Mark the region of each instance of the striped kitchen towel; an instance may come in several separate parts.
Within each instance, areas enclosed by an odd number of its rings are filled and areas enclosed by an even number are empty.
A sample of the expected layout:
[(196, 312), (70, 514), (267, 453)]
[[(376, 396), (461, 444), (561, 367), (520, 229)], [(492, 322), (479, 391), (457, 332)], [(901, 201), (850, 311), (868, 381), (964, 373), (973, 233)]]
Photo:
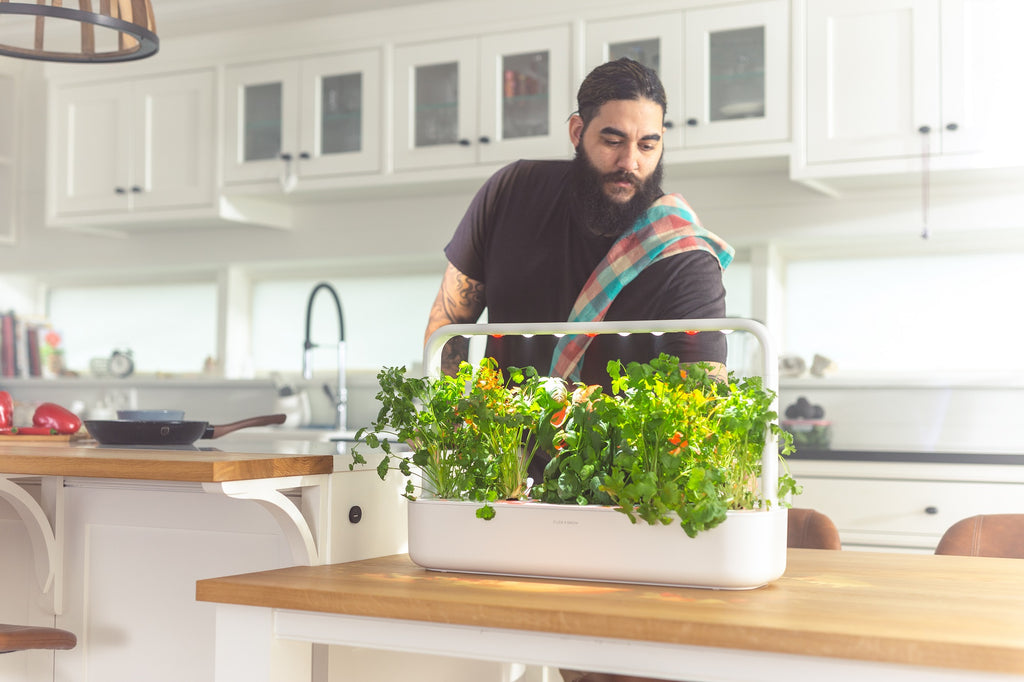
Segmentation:
[[(705, 229), (683, 197), (678, 194), (668, 194), (661, 197), (638, 219), (631, 229), (618, 238), (602, 261), (597, 266), (580, 292), (569, 316), (568, 322), (602, 321), (615, 296), (649, 264), (672, 255), (696, 249), (703, 249), (715, 255), (723, 269), (732, 261), (734, 249), (716, 235)], [(583, 356), (593, 337), (584, 334), (563, 336), (554, 349), (550, 374), (577, 381), (580, 374)]]

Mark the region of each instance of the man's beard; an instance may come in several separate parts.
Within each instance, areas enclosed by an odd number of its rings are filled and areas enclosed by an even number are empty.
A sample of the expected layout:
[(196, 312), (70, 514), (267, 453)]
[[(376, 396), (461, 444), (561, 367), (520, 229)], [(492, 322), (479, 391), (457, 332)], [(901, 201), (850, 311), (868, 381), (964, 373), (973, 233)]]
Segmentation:
[[(631, 227), (642, 213), (657, 199), (662, 196), (661, 183), (663, 175), (663, 166), (661, 158), (655, 169), (646, 180), (641, 180), (635, 174), (624, 171), (603, 174), (593, 165), (581, 143), (577, 146), (571, 173), (571, 190), (583, 222), (587, 229), (597, 234), (608, 236), (618, 236)], [(608, 181), (629, 181), (635, 189), (632, 198), (625, 202), (616, 202), (609, 198), (603, 188)]]

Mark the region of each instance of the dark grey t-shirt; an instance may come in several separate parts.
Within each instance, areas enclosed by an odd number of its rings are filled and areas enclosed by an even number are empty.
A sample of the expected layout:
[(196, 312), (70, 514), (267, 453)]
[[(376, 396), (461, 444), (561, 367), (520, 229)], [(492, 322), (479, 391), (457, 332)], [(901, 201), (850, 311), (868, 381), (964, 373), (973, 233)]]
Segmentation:
[[(500, 170), (480, 188), (444, 252), (450, 261), (460, 272), (485, 284), (489, 323), (567, 321), (576, 296), (616, 238), (596, 236), (584, 228), (572, 211), (567, 179), (571, 164), (567, 161), (519, 161)], [(725, 317), (725, 294), (718, 260), (711, 253), (699, 250), (674, 255), (651, 264), (617, 295), (606, 315), (607, 321)], [(607, 362), (611, 359), (646, 362), (665, 351), (685, 362), (705, 361), (726, 362), (726, 340), (720, 332), (691, 335), (680, 334), (619, 336), (614, 334), (595, 337), (584, 358), (581, 379), (587, 383), (608, 386)], [(533, 366), (542, 374), (548, 374), (555, 338), (551, 336), (522, 337), (489, 338), (486, 353), (504, 366)]]

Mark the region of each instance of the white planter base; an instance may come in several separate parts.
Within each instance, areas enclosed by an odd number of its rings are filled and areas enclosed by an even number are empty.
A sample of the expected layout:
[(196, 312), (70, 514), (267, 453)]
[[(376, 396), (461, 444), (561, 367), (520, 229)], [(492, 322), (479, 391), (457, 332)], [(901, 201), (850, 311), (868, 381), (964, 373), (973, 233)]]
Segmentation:
[(409, 555), (415, 564), (431, 570), (683, 586), (722, 589), (752, 589), (778, 579), (786, 570), (787, 508), (764, 511), (730, 511), (722, 525), (689, 538), (678, 524), (653, 527), (642, 521), (632, 524), (624, 514), (607, 507), (544, 504), (536, 502), (496, 502), (496, 518), (487, 521), (474, 517), (480, 503), (439, 500), (418, 500), (409, 504)]

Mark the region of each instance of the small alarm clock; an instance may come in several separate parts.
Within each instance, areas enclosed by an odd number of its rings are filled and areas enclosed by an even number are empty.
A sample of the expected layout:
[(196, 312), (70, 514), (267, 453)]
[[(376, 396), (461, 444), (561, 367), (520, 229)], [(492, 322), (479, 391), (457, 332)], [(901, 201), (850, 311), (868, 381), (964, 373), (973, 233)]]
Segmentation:
[(134, 370), (134, 362), (132, 356), (132, 352), (129, 350), (123, 351), (115, 350), (110, 357), (108, 364), (108, 371), (111, 375), (123, 378), (131, 375)]

